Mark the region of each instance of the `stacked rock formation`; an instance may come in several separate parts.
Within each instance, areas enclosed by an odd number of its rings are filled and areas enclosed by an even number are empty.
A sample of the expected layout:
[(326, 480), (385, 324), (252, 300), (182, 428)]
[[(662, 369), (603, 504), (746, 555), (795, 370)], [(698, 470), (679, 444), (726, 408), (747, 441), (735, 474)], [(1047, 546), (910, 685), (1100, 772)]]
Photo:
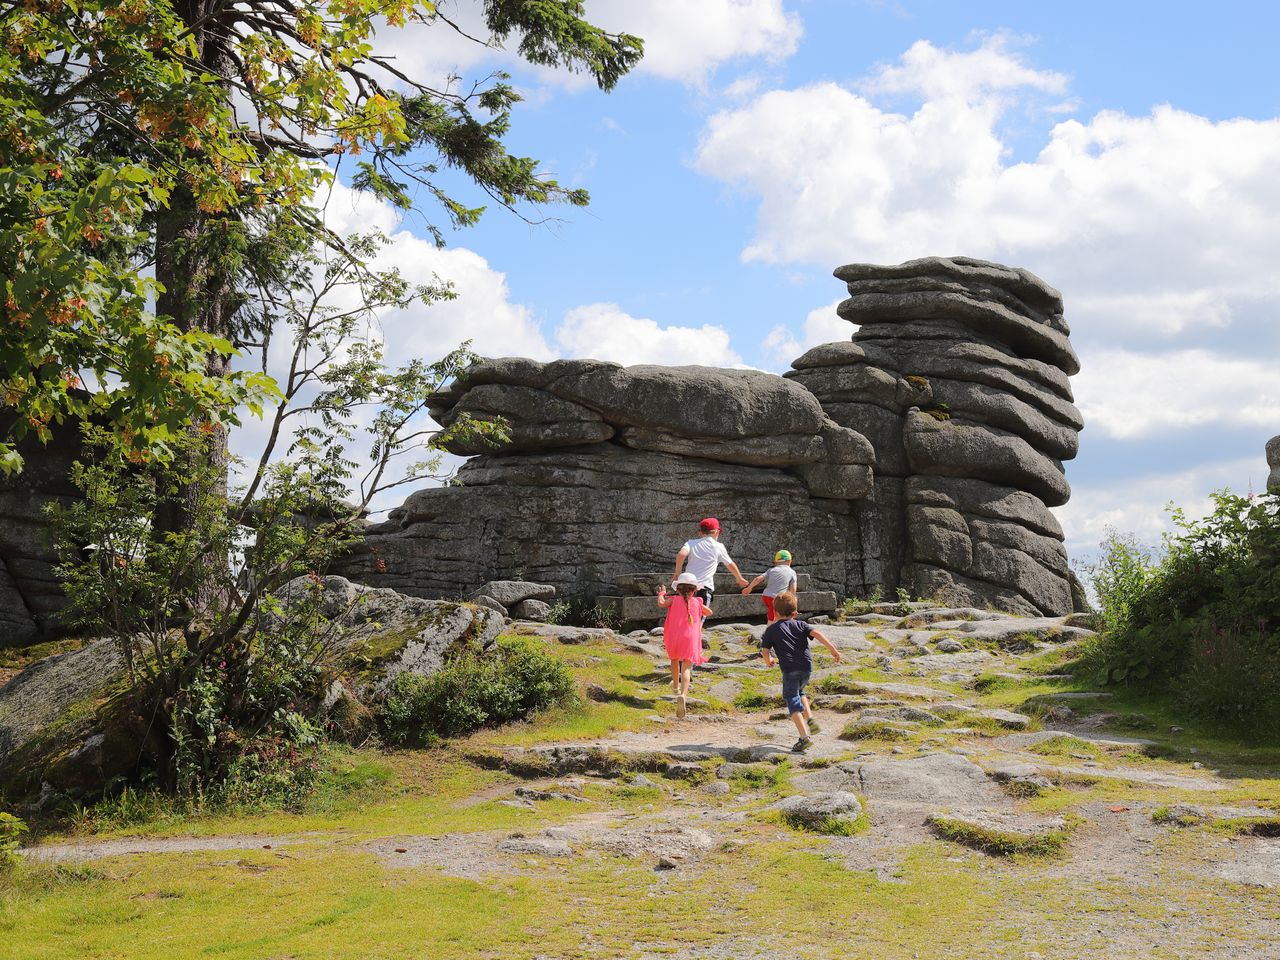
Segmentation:
[(943, 595), (951, 602), (980, 606), (992, 604), (1013, 612), (1061, 614), (1072, 610), (1072, 591), (1061, 527), (1047, 508), (1065, 503), (1070, 495), (1062, 462), (1075, 456), (1082, 422), (1067, 377), (1079, 371), (1058, 292), (1026, 271), (966, 258), (927, 258), (895, 266), (847, 265), (834, 271), (851, 294), (838, 308), (839, 315), (860, 327), (849, 342), (820, 345), (799, 358), (786, 376), (810, 390), (834, 420), (869, 437), (876, 451), (875, 486), (885, 578), (921, 596)]
[(341, 563), (342, 574), (420, 596), (458, 596), (482, 581), (516, 576), (555, 586), (561, 596), (590, 598), (615, 593), (614, 577), (667, 566), (702, 516), (718, 516), (725, 528), (724, 542), (744, 572), (762, 572), (776, 548), (803, 543), (804, 567), (819, 588), (846, 594), (863, 592), (882, 581), (869, 511), (859, 508), (871, 494), (874, 452), (865, 437), (828, 419), (816, 398), (799, 384), (759, 371), (693, 367), (623, 366), (594, 360), (563, 360), (547, 363), (511, 358), (481, 362), (463, 380), (435, 397), (432, 415), (447, 427), (464, 417), (507, 420), (511, 441), (497, 449), (453, 443), (452, 452), (475, 455), (459, 472), (456, 485), (417, 491), (368, 534), (365, 552)]
[(1267, 491), (1280, 494), (1280, 435), (1271, 439), (1266, 445), (1266, 456), (1270, 471), (1267, 483)]

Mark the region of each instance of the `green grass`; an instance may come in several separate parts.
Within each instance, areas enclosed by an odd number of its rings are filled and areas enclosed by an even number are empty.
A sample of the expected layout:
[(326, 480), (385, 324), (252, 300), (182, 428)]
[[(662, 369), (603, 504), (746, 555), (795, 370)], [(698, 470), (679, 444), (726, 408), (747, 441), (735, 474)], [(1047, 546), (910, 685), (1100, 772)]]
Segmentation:
[(929, 821), (931, 828), (943, 839), (976, 849), (989, 855), (1006, 857), (1025, 856), (1039, 857), (1052, 856), (1061, 853), (1070, 835), (1071, 829), (1070, 822), (1066, 828), (1025, 835), (1002, 830), (986, 825), (935, 815)]
[(778, 813), (777, 820), (795, 832), (840, 837), (850, 837), (866, 832), (870, 827), (870, 818), (865, 810), (855, 819), (832, 817), (826, 817), (815, 820), (796, 817), (785, 812)]
[(1026, 748), (1030, 752), (1046, 757), (1067, 758), (1075, 758), (1074, 754), (1097, 760), (1103, 755), (1103, 751), (1093, 743), (1065, 734), (1050, 737)]
[(892, 741), (904, 741), (911, 738), (911, 732), (884, 721), (855, 721), (846, 725), (838, 736), (840, 740), (853, 741), (869, 740)]
[[(101, 836), (253, 834), (290, 837), (287, 848), (115, 857), (82, 866), (23, 866), (0, 882), (0, 942), (5, 960), (59, 960), (63, 957), (267, 960), (380, 960), (442, 955), (459, 960), (552, 960), (614, 956), (680, 955), (845, 957), (851, 942), (879, 960), (943, 956), (960, 960), (1039, 953), (1044, 960), (1113, 955), (1115, 942), (1142, 942), (1144, 959), (1180, 960), (1240, 942), (1241, 905), (1275, 914), (1272, 892), (1235, 887), (1195, 870), (1117, 883), (1071, 872), (1066, 830), (1045, 839), (956, 833), (949, 839), (1011, 859), (997, 861), (933, 839), (888, 849), (875, 872), (822, 833), (795, 830), (765, 808), (793, 788), (791, 763), (763, 767), (731, 782), (736, 789), (763, 794), (741, 808), (748, 819), (715, 822), (716, 848), (674, 870), (654, 872), (652, 860), (590, 853), (566, 860), (507, 858), (479, 881), (449, 876), (434, 867), (393, 868), (360, 847), (374, 838), (476, 834), (488, 839), (609, 813), (625, 826), (638, 814), (658, 823), (682, 823), (694, 790), (651, 774), (658, 787), (587, 780), (586, 803), (547, 801), (525, 810), (501, 804), (521, 780), (506, 768), (468, 762), (468, 752), (500, 760), (502, 748), (609, 736), (621, 731), (655, 729), (650, 716), (672, 708), (649, 700), (665, 690), (651, 659), (597, 642), (547, 648), (568, 663), (581, 683), (595, 683), (614, 696), (423, 751), (335, 748), (326, 753), (327, 773), (303, 811), (153, 811), (81, 823)], [(1185, 773), (1192, 758), (1235, 771), (1227, 789), (1211, 792), (1174, 790), (1116, 779), (1101, 767), (1018, 805), (1027, 812), (1066, 813), (1101, 800), (1133, 807), (1243, 803), (1280, 810), (1277, 748), (1247, 747), (1189, 724), (1182, 734), (1165, 734), (1168, 715), (1125, 693), (1106, 708), (1151, 716), (1167, 756), (1139, 759), (1073, 738), (1053, 738), (1036, 751), (1047, 758), (1082, 753), (1105, 763), (1141, 763), (1145, 769)], [(1195, 864), (1220, 834), (1271, 830), (1239, 821), (1162, 837)], [(984, 706), (1016, 706), (1035, 694), (1074, 688), (1071, 681), (994, 684), (982, 694)], [(854, 825), (832, 824), (836, 838), (881, 825), (866, 810)], [(858, 669), (843, 675), (855, 680), (905, 680)], [(646, 769), (646, 758), (619, 758), (618, 770)], [(821, 768), (825, 761), (803, 758), (797, 768)], [(704, 687), (727, 673), (697, 676)], [(760, 681), (744, 677), (744, 694)], [(945, 687), (928, 678), (906, 682)]]

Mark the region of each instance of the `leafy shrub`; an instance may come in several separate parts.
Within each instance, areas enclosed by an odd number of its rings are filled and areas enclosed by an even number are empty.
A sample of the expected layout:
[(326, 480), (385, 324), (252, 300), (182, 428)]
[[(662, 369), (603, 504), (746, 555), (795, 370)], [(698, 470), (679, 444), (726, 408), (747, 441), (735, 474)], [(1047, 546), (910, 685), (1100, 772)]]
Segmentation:
[(459, 736), (484, 726), (492, 726), (528, 717), (532, 713), (577, 700), (573, 677), (561, 661), (536, 646), (515, 638), (500, 639), (497, 650), (490, 655), (471, 648), (455, 656), (437, 673), (428, 677), (404, 673), (397, 676), (378, 711), (378, 723), (384, 739), (393, 744), (430, 743), (439, 738)]
[(1165, 537), (1162, 554), (1157, 560), (1130, 537), (1109, 536), (1102, 560), (1091, 570), (1105, 628), (1087, 651), (1084, 664), (1103, 683), (1137, 683), (1174, 692), (1196, 714), (1269, 731), (1280, 730), (1280, 542), (1280, 496), (1240, 497), (1224, 491), (1212, 495), (1214, 510), (1203, 519), (1190, 519), (1178, 508), (1171, 512), (1177, 531)]
[(6, 871), (16, 863), (17, 859), (16, 851), (21, 843), (22, 835), (28, 831), (27, 825), (20, 819), (8, 813), (0, 812), (0, 872)]

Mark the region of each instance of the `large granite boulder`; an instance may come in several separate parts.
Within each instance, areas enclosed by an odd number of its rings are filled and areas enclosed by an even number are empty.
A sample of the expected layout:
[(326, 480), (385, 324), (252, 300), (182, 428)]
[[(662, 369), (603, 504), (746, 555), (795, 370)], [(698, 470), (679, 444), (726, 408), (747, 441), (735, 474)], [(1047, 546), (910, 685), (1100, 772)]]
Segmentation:
[[(758, 371), (621, 365), (594, 360), (535, 361), (513, 357), (482, 361), (431, 400), (430, 410), (447, 427), (463, 416), (507, 419), (512, 443), (483, 451), (458, 472), (459, 485), (418, 491), (369, 534), (365, 548), (341, 562), (346, 575), (421, 596), (450, 596), (515, 572), (555, 586), (561, 596), (609, 596), (612, 582), (640, 570), (662, 568), (704, 514), (718, 516), (725, 525), (724, 542), (745, 572), (760, 572), (778, 547), (789, 547), (818, 590), (849, 597), (879, 586), (1036, 615), (1071, 613), (1072, 596), (1061, 531), (1048, 510), (1070, 497), (1062, 462), (1076, 456), (1082, 420), (1074, 405), (1068, 377), (1078, 370), (1059, 293), (1026, 271), (966, 258), (930, 258), (893, 266), (850, 264), (835, 271), (850, 293), (838, 313), (860, 327), (848, 342), (824, 344), (807, 351), (782, 378)], [(456, 442), (455, 453), (477, 452)]]
[(614, 579), (640, 571), (669, 568), (679, 546), (693, 534), (701, 517), (718, 516), (723, 527), (722, 541), (746, 576), (764, 572), (779, 547), (791, 549), (818, 589), (835, 591), (844, 596), (869, 590), (882, 580), (877, 564), (878, 547), (864, 501), (817, 497), (797, 472), (635, 449), (612, 442), (560, 450), (474, 457), (460, 469), (456, 485), (417, 490), (380, 525), (370, 529), (360, 550), (340, 561), (339, 572), (348, 577), (418, 596), (457, 596), (516, 571), (529, 580), (556, 586), (557, 597), (598, 597), (616, 593)]
[[(497, 449), (483, 441), (451, 440), (448, 448), (456, 454), (536, 452), (614, 440), (628, 448), (738, 464), (784, 468), (825, 462), (868, 467), (875, 457), (868, 442), (827, 419), (815, 397), (803, 387), (762, 371), (700, 367), (624, 366), (593, 360), (564, 360), (543, 364), (515, 358), (481, 361), (430, 403), (432, 414), (448, 428), (465, 416), (479, 420), (505, 420), (511, 441)], [(828, 491), (817, 495), (841, 497), (824, 476)]]
[[(74, 795), (92, 793), (113, 778), (129, 774), (155, 748), (153, 727), (133, 707), (126, 665), (115, 640), (104, 639), (34, 663), (0, 689), (0, 799), (10, 802), (29, 800), (41, 791)], [(338, 628), (326, 634), (324, 655), (336, 678), (332, 689), (344, 696), (370, 703), (385, 693), (394, 677), (405, 671), (428, 676), (439, 669), (450, 652), (462, 645), (491, 648), (504, 619), (502, 614), (477, 606), (409, 597), (331, 577), (291, 581), (279, 594), (286, 607), (304, 596), (319, 597), (318, 609)]]
[(1033, 615), (1070, 613), (1074, 603), (1061, 530), (1047, 508), (1065, 503), (1070, 493), (1062, 462), (1075, 457), (1083, 421), (1073, 402), (1068, 376), (1078, 371), (1059, 293), (1028, 272), (968, 258), (929, 258), (892, 266), (853, 264), (835, 270), (850, 294), (837, 311), (859, 327), (848, 343), (821, 344), (797, 359), (787, 377), (813, 391), (829, 417), (869, 438), (876, 451), (873, 484), (885, 582), (900, 584), (915, 594)]

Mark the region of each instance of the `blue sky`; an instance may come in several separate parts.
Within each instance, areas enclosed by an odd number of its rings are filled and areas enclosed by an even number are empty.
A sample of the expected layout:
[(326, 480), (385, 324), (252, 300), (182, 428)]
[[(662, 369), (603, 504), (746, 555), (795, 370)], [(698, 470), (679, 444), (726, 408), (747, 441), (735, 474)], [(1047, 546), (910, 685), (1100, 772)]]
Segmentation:
[(1083, 369), (1074, 386), (1087, 422), (1079, 458), (1067, 466), (1074, 500), (1059, 511), (1073, 554), (1087, 554), (1108, 525), (1156, 540), (1169, 499), (1196, 509), (1210, 489), (1265, 484), (1264, 441), (1280, 431), (1280, 270), (1280, 61), (1274, 55), (1280, 5), (1259, 3), (971, 3), (811, 0), (587, 0), (589, 17), (646, 37), (644, 64), (607, 96), (580, 78), (524, 67), (509, 55), (452, 38), (438, 26), (384, 38), (387, 48), (421, 75), (479, 76), (496, 67), (510, 70), (528, 100), (518, 108), (509, 144), (565, 183), (591, 190), (591, 208), (550, 211), (560, 222), (534, 227), (496, 208), (475, 229), (449, 234), (449, 250), (431, 250), (419, 218), (405, 218), (339, 190), (329, 205), (335, 226), (380, 225), (395, 237), (388, 259), (415, 277), (437, 273), (457, 284), (458, 301), (382, 318), (391, 352), (435, 355), (468, 336), (481, 353), (604, 357), (622, 362), (745, 364), (780, 371), (810, 344), (848, 337), (854, 329), (833, 316), (843, 290), (830, 271), (844, 262), (893, 262), (932, 254), (978, 256), (1029, 268), (1062, 291)]

